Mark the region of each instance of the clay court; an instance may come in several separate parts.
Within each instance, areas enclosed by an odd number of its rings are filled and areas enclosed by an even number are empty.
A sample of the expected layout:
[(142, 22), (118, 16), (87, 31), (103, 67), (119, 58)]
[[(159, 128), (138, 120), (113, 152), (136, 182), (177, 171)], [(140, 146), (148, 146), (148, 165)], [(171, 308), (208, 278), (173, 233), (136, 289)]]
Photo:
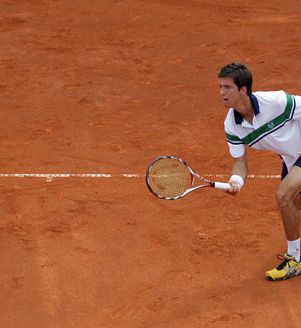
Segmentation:
[(216, 76), (220, 67), (233, 61), (245, 62), (252, 69), (255, 81), (254, 90), (284, 90), (292, 94), (301, 94), (301, 48), (300, 43), (301, 11), (295, 1), (265, 0), (244, 1), (204, 0), (66, 0), (40, 1), (1, 0), (0, 5), (0, 104), (1, 187), (0, 210), (0, 328), (141, 328), (258, 327), (300, 327), (300, 306), (301, 276), (282, 282), (270, 282), (265, 279), (265, 271), (277, 265), (276, 255), (286, 250), (286, 242), (274, 195), (282, 164), (277, 155), (248, 150), (251, 177), (237, 197), (231, 197), (222, 191), (211, 189), (195, 192), (180, 200), (166, 201), (155, 198), (146, 188), (144, 175), (148, 164), (154, 157), (166, 154), (183, 158), (198, 172), (223, 182), (227, 181), (232, 162), (224, 136), (223, 123), (226, 112), (222, 105)]

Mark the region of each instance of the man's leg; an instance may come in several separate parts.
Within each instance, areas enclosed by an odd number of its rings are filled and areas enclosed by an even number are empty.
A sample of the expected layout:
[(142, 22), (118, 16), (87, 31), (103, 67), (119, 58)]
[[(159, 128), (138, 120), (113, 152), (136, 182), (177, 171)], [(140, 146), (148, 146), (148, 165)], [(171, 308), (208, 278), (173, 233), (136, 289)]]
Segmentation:
[(301, 168), (294, 165), (290, 172), (284, 177), (279, 186), (276, 195), (277, 200), (282, 218), (284, 228), (287, 239), (287, 247), (288, 245), (287, 253), (282, 257), (283, 261), (275, 268), (266, 272), (266, 275), (269, 280), (284, 280), (296, 275), (301, 274), (300, 249), (300, 222), (298, 208), (299, 208), (301, 184)]
[(296, 196), (295, 201), (295, 205), (298, 210), (301, 210), (301, 194), (300, 193)]
[(277, 200), (282, 218), (284, 228), (286, 235), (288, 241), (296, 240), (300, 238), (300, 222), (298, 209), (301, 204), (300, 201), (300, 197), (299, 193), (301, 189), (301, 168), (294, 165), (289, 173), (281, 182), (278, 188), (276, 195)]

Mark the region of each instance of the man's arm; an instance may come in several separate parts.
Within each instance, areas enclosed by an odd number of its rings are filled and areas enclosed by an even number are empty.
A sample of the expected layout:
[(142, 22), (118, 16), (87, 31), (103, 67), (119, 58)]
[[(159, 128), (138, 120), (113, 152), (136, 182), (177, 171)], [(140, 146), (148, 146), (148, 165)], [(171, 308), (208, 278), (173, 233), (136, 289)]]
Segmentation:
[(232, 195), (236, 195), (239, 192), (247, 178), (249, 172), (248, 169), (246, 153), (243, 156), (236, 158), (233, 159), (232, 174), (229, 180), (229, 183), (231, 187), (227, 192), (228, 193)]

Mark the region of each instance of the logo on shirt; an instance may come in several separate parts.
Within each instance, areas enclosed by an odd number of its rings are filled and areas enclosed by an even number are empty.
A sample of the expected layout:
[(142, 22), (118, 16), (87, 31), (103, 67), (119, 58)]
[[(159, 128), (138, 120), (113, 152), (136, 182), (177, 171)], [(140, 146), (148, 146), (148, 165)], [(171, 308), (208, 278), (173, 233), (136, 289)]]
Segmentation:
[(269, 122), (267, 125), (268, 128), (270, 129), (274, 128), (274, 123), (273, 122)]

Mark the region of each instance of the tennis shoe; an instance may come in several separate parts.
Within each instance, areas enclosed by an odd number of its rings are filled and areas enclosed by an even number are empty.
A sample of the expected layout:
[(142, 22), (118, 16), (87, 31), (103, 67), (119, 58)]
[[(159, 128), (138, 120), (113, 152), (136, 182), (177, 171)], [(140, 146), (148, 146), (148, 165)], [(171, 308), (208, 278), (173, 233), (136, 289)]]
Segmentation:
[(291, 256), (287, 254), (283, 254), (285, 255), (277, 255), (277, 258), (282, 261), (277, 267), (271, 270), (266, 272), (266, 276), (268, 280), (273, 280), (271, 281), (280, 280), (285, 280), (291, 277), (301, 274), (301, 262), (297, 262), (294, 256)]

